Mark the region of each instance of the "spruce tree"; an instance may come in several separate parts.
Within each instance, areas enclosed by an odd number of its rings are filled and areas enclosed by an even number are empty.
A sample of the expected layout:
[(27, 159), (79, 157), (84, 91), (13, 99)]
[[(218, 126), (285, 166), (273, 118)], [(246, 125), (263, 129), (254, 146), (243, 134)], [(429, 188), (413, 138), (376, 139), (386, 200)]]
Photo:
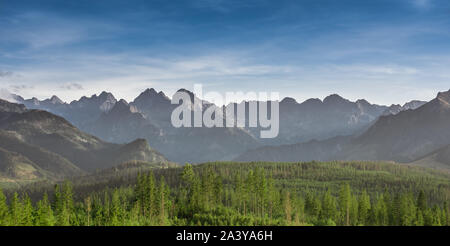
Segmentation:
[(365, 225), (367, 222), (369, 216), (369, 212), (371, 208), (370, 198), (367, 194), (366, 190), (363, 190), (363, 191), (360, 197), (359, 196), (358, 207), (358, 220), (360, 224)]
[(44, 193), (43, 199), (39, 201), (37, 205), (37, 213), (36, 222), (35, 224), (39, 226), (52, 226), (55, 224), (55, 220), (51, 206), (48, 200), (48, 196), (47, 193)]

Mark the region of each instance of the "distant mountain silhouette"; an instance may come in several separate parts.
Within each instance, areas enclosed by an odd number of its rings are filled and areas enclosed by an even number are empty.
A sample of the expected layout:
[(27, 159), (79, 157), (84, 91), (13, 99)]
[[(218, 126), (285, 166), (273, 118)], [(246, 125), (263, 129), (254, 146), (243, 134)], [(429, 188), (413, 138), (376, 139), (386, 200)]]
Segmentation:
[[(371, 104), (365, 100), (360, 100), (352, 102), (336, 94), (330, 95), (323, 100), (317, 99), (310, 99), (300, 104), (294, 98), (285, 98), (280, 103), (280, 126), (279, 137), (272, 139), (260, 139), (261, 128), (252, 128), (247, 125), (242, 128), (174, 128), (171, 123), (171, 113), (179, 105), (171, 104), (171, 99), (162, 92), (158, 92), (152, 88), (144, 91), (130, 103), (123, 100), (116, 100), (111, 93), (103, 92), (98, 96), (84, 97), (69, 104), (62, 102), (57, 96), (41, 101), (34, 99), (24, 100), (17, 96), (16, 98), (28, 107), (46, 110), (64, 117), (77, 127), (108, 142), (121, 143), (126, 143), (138, 138), (144, 138), (154, 147), (171, 160), (181, 163), (190, 162), (200, 162), (233, 159), (249, 149), (253, 149), (266, 145), (279, 145), (292, 144), (314, 140), (323, 140), (339, 136), (350, 135), (365, 132), (382, 114), (387, 114), (389, 107)], [(245, 104), (246, 110), (245, 120), (248, 124), (249, 112), (249, 102), (242, 102), (234, 105), (236, 114), (238, 105)], [(192, 103), (196, 95), (185, 89), (180, 89), (176, 93), (189, 93)], [(396, 109), (395, 113), (415, 107), (416, 103)], [(204, 110), (213, 104), (203, 101), (203, 108), (190, 108), (194, 110)], [(216, 117), (225, 116), (225, 109), (222, 107), (222, 114)]]

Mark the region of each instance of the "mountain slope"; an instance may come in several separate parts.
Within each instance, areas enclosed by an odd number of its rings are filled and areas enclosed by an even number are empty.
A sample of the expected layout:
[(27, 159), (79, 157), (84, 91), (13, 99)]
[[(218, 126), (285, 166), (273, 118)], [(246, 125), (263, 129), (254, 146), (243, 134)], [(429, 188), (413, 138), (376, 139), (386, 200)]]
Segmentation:
[(431, 167), (441, 169), (450, 169), (450, 145), (448, 145), (444, 147), (427, 155), (424, 157), (420, 158), (417, 160), (409, 164), (413, 165)]
[[(78, 175), (94, 170), (112, 167), (126, 161), (135, 160), (139, 160), (164, 164), (168, 162), (161, 154), (151, 149), (146, 141), (138, 141), (127, 145), (107, 143), (91, 135), (85, 133), (79, 130), (63, 118), (41, 110), (27, 110), (22, 106), (4, 101), (0, 100), (1, 111), (0, 112), (0, 148), (4, 149), (5, 156), (11, 156), (11, 154), (6, 155), (6, 151), (16, 153), (22, 157), (17, 157), (16, 160), (21, 159), (17, 163), (28, 163), (30, 166), (37, 167), (48, 172), (51, 178), (58, 178)], [(25, 158), (30, 162), (25, 162)], [(12, 165), (10, 161), (8, 166)]]
[[(361, 134), (356, 134), (352, 136), (336, 138), (320, 141), (316, 141), (291, 145), (265, 147), (249, 151), (234, 160), (243, 161), (259, 160), (268, 161), (279, 159), (285, 161), (330, 160), (391, 160), (399, 162), (409, 163), (450, 144), (450, 91), (439, 93), (435, 99), (425, 104), (414, 110), (407, 110), (394, 115), (381, 116), (369, 129)], [(433, 158), (441, 163), (447, 163), (448, 152), (445, 149), (437, 154), (436, 153), (427, 159)]]
[(382, 160), (393, 160), (401, 162), (409, 162), (414, 160), (446, 145), (450, 144), (450, 91), (439, 93), (435, 99), (415, 110), (410, 110), (404, 111), (396, 115), (383, 116), (369, 129), (363, 134), (352, 142), (351, 150), (344, 154), (347, 159)]
[(0, 147), (10, 152), (13, 152), (28, 160), (35, 166), (39, 167), (39, 169), (44, 170), (49, 173), (47, 178), (59, 178), (67, 176), (71, 176), (80, 175), (84, 173), (80, 168), (76, 166), (70, 161), (62, 156), (47, 150), (38, 146), (27, 143), (25, 138), (17, 132), (0, 130)]
[(135, 106), (128, 104), (125, 100), (121, 100), (115, 104), (110, 111), (102, 113), (99, 119), (95, 121), (92, 125), (88, 127), (88, 131), (93, 133), (97, 136), (104, 140), (112, 142), (121, 143), (129, 142), (139, 138), (145, 137), (153, 142), (158, 141), (155, 139), (159, 138), (160, 130), (149, 121), (137, 110)]
[(3, 183), (20, 182), (33, 181), (39, 179), (48, 178), (47, 173), (40, 168), (34, 163), (24, 156), (14, 152), (9, 151), (0, 147), (0, 184)]
[(351, 137), (336, 137), (326, 140), (318, 141), (314, 140), (304, 143), (276, 146), (266, 146), (247, 151), (233, 160), (241, 162), (256, 161), (285, 162), (308, 161), (316, 160), (317, 161), (326, 161), (331, 160), (351, 141)]

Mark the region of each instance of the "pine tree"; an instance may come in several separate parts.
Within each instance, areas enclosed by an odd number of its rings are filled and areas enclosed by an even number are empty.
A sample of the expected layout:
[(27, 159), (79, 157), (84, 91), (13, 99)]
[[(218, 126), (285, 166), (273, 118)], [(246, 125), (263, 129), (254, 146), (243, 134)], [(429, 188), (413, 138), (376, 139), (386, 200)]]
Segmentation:
[(21, 225), (24, 226), (33, 226), (34, 216), (33, 217), (34, 211), (34, 209), (31, 200), (27, 194), (25, 193), (22, 197), (22, 205), (23, 203), (22, 210), (22, 220)]
[(367, 224), (367, 221), (369, 216), (369, 212), (371, 208), (370, 198), (367, 194), (366, 190), (363, 190), (363, 191), (360, 197), (359, 196), (358, 207), (358, 219), (359, 223), (363, 225)]
[(37, 215), (36, 222), (35, 224), (39, 226), (52, 226), (55, 224), (55, 220), (51, 206), (48, 200), (48, 196), (47, 193), (44, 193), (43, 199), (39, 201), (37, 205)]

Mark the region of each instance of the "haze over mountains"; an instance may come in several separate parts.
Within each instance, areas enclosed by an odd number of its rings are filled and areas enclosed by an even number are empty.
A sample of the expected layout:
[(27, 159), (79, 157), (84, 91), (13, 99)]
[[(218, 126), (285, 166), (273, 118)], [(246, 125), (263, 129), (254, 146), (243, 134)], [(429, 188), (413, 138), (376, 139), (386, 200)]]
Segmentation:
[[(164, 166), (169, 163), (160, 153), (149, 147), (146, 140), (140, 139), (128, 144), (121, 144), (109, 143), (91, 135), (82, 132), (63, 118), (43, 110), (28, 110), (25, 106), (0, 100), (0, 181), (6, 181), (10, 182), (43, 179), (52, 180), (70, 176), (80, 175), (84, 173), (115, 166), (130, 160), (139, 160), (156, 163)], [(59, 103), (54, 105), (63, 105)]]
[[(288, 145), (258, 148), (249, 151), (236, 158), (237, 161), (258, 160), (271, 161), (275, 159), (279, 161), (333, 160), (389, 160), (406, 163), (414, 162), (426, 166), (426, 160), (432, 160), (439, 163), (441, 167), (450, 168), (450, 159), (448, 155), (448, 146), (450, 142), (450, 91), (439, 93), (435, 99), (415, 109), (411, 108), (393, 115), (383, 115), (377, 121), (361, 134), (355, 134), (350, 136), (311, 142)], [(422, 105), (418, 103), (413, 105)]]
[[(35, 98), (26, 100), (19, 96), (14, 96), (17, 102), (22, 103), (28, 108), (46, 110), (63, 117), (80, 129), (105, 141), (122, 144), (141, 138), (146, 139), (152, 147), (159, 151), (170, 160), (181, 163), (190, 162), (198, 163), (207, 161), (230, 160), (235, 158), (242, 159), (242, 154), (248, 150), (270, 145), (279, 145), (303, 143), (311, 141), (316, 144), (326, 144), (337, 141), (333, 138), (340, 136), (348, 136), (362, 133), (372, 125), (380, 116), (394, 114), (421, 106), (426, 102), (414, 101), (401, 106), (397, 105), (387, 106), (371, 104), (365, 100), (360, 100), (352, 102), (335, 94), (327, 97), (323, 100), (317, 99), (310, 99), (300, 104), (291, 98), (285, 98), (280, 103), (280, 131), (278, 137), (273, 139), (259, 139), (260, 128), (243, 127), (225, 128), (174, 128), (171, 123), (170, 118), (172, 111), (179, 105), (171, 104), (171, 99), (162, 92), (158, 92), (153, 89), (147, 89), (129, 103), (124, 100), (118, 100), (110, 93), (104, 92), (69, 103), (65, 103), (56, 96), (40, 101)], [(314, 152), (307, 151), (303, 156), (309, 156), (313, 159), (324, 156)], [(248, 101), (233, 105), (237, 107), (243, 104), (247, 108), (245, 118), (248, 123)], [(206, 103), (202, 109), (193, 109), (203, 111), (212, 104)], [(190, 93), (192, 99), (196, 95), (182, 88), (181, 91)], [(337, 145), (336, 152), (341, 148)], [(328, 147), (323, 150), (330, 152)]]

